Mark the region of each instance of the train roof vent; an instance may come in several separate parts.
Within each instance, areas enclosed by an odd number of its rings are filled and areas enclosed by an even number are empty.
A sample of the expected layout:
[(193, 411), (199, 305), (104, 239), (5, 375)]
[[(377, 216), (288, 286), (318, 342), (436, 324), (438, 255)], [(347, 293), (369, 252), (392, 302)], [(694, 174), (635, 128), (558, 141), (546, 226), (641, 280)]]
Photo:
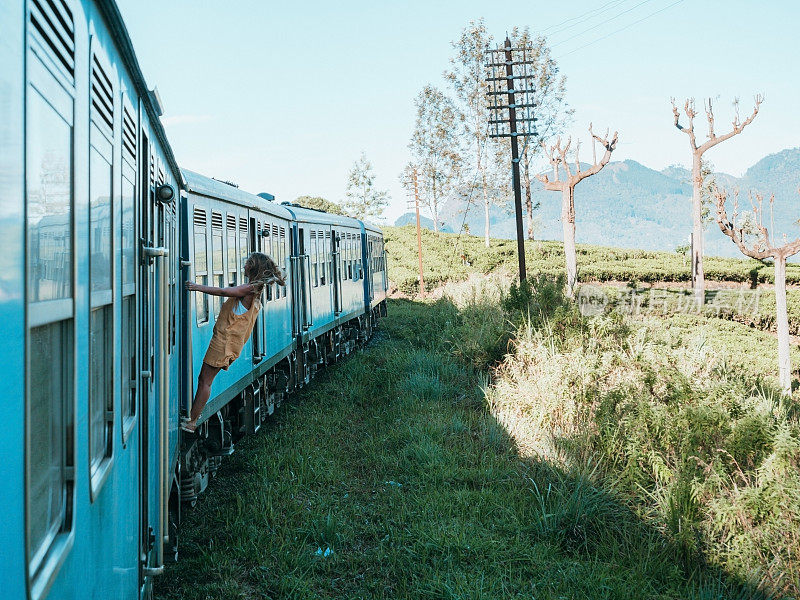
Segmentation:
[(207, 223), (207, 219), (205, 210), (195, 207), (193, 214), (193, 218), (194, 224), (205, 227)]
[(226, 224), (228, 229), (234, 229), (235, 231), (236, 225), (236, 217), (237, 216), (228, 214), (226, 217)]
[(114, 122), (113, 116), (114, 104), (114, 96), (112, 83), (100, 61), (95, 53), (92, 62), (91, 97), (92, 111), (92, 120), (108, 132), (113, 132)]
[(123, 155), (135, 164), (136, 144), (136, 121), (134, 117), (133, 109), (128, 107), (126, 102), (123, 107), (123, 134), (122, 138), (123, 146)]
[(212, 228), (222, 229), (223, 220), (222, 218), (222, 214), (212, 210), (211, 217)]
[(40, 41), (44, 47), (52, 52), (53, 57), (68, 77), (73, 83), (75, 64), (74, 23), (72, 13), (64, 0), (33, 0), (30, 4), (30, 19), (32, 35)]

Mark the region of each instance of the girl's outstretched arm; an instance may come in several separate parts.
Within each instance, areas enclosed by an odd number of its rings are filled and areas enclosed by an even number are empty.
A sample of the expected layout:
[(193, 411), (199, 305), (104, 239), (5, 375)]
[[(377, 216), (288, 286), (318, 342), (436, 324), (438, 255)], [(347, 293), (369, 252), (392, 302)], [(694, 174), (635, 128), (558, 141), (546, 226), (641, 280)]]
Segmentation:
[(228, 297), (244, 297), (254, 293), (255, 289), (252, 284), (245, 284), (237, 286), (221, 288), (219, 287), (207, 286), (195, 283), (187, 280), (184, 287), (189, 291), (195, 291), (208, 294), (208, 295)]

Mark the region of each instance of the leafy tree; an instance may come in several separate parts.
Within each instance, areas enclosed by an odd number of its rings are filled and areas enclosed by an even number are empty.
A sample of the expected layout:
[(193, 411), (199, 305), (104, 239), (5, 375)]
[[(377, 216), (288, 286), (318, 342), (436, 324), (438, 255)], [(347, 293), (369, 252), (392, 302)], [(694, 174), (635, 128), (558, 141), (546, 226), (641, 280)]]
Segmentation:
[(451, 191), (460, 173), (462, 161), (459, 142), (458, 127), (461, 117), (453, 102), (442, 91), (431, 85), (426, 85), (415, 100), (417, 114), (414, 132), (409, 147), (420, 177), (421, 195), (420, 201), (430, 210), (433, 218), (435, 232), (439, 231), (439, 206)]
[(495, 197), (496, 183), (490, 180), (495, 172), (489, 169), (488, 126), (489, 112), (487, 106), (486, 95), (489, 89), (484, 64), (486, 60), (485, 50), (492, 41), (492, 36), (487, 33), (483, 18), (476, 21), (471, 21), (463, 30), (459, 38), (451, 43), (456, 55), (450, 59), (451, 69), (445, 72), (445, 77), (451, 84), (455, 93), (461, 115), (462, 127), (460, 132), (470, 153), (471, 164), (470, 169), (475, 169), (477, 177), (467, 176), (468, 180), (477, 180), (483, 196), (485, 224), (484, 235), (486, 248), (490, 246), (490, 206)]
[(371, 162), (366, 158), (366, 154), (362, 152), (361, 157), (355, 162), (349, 174), (346, 193), (347, 199), (342, 206), (346, 213), (359, 219), (376, 218), (382, 214), (388, 204), (389, 198), (387, 191), (377, 190), (374, 186), (375, 176)]
[(340, 204), (320, 197), (304, 195), (295, 199), (294, 203), (306, 208), (323, 211), (331, 214), (342, 215), (347, 215)]

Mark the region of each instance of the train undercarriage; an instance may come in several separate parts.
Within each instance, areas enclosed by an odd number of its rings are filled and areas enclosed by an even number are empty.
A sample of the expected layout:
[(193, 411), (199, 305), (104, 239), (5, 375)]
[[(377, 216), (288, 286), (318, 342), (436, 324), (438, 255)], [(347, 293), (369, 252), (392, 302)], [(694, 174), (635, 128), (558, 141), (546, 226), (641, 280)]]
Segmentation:
[(333, 329), (310, 341), (278, 363), (245, 388), (219, 411), (202, 423), (195, 435), (183, 437), (170, 500), (170, 556), (177, 558), (177, 533), (182, 507), (193, 507), (216, 473), (224, 457), (233, 453), (235, 445), (245, 435), (258, 433), (266, 421), (290, 395), (310, 382), (321, 368), (333, 364), (364, 346), (371, 337), (379, 319), (387, 314), (385, 301), (374, 307), (370, 312)]

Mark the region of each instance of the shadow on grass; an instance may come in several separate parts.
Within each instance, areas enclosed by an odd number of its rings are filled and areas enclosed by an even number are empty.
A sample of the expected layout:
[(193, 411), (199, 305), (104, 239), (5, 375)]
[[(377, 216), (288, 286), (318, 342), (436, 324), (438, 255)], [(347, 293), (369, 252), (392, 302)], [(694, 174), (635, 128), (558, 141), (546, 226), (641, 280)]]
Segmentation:
[(714, 600), (764, 597), (750, 585), (687, 555), (653, 526), (642, 521), (613, 492), (595, 485), (592, 464), (571, 473), (545, 462), (522, 460), (511, 435), (488, 411), (484, 396), (486, 377), (451, 358), (442, 335), (459, 311), (445, 299), (432, 304), (395, 300), (377, 338), (365, 350), (326, 371), (279, 410), (261, 434), (242, 440), (195, 509), (186, 511), (181, 526), (181, 559), (157, 584), (157, 598), (627, 598), (684, 598)]

